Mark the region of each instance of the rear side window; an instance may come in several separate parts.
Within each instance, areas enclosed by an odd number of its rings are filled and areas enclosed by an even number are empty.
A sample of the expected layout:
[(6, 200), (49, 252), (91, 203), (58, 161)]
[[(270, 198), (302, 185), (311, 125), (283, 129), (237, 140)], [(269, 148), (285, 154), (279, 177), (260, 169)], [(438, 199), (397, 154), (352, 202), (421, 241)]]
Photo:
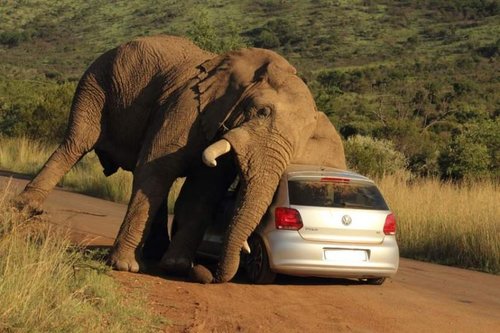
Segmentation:
[(288, 181), (288, 185), (290, 204), (295, 205), (341, 208), (351, 208), (380, 210), (389, 210), (380, 192), (374, 184), (366, 182), (353, 181), (348, 179), (342, 179), (333, 181), (307, 180), (292, 180)]

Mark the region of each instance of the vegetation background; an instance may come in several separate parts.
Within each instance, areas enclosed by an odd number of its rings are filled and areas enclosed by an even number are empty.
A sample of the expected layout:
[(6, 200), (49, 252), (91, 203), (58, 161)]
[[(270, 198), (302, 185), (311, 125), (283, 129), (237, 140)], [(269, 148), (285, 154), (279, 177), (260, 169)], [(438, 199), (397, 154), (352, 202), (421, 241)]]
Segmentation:
[(319, 108), (327, 114), (346, 140), (356, 135), (384, 140), (405, 158), (405, 166), (415, 174), (453, 179), (499, 177), (500, 152), (500, 61), (500, 4), (493, 0), (411, 0), (352, 1), (330, 0), (208, 0), (115, 1), (31, 0), (29, 1), (0, 1), (0, 134), (4, 136), (24, 136), (56, 142), (63, 135), (73, 92), (79, 78), (90, 63), (103, 52), (135, 37), (162, 33), (188, 36), (201, 46), (217, 53), (243, 46), (255, 46), (273, 49), (282, 54), (294, 64), (313, 91)]

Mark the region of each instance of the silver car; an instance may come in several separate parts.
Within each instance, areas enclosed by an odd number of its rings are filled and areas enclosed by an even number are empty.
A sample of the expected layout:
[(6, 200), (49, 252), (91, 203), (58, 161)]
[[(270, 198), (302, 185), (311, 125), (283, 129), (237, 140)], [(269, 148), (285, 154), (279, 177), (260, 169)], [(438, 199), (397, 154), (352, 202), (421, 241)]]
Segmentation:
[[(399, 251), (396, 239), (396, 223), (393, 215), (373, 181), (357, 173), (318, 166), (292, 165), (285, 172), (281, 179), (272, 203), (259, 225), (249, 239), (250, 253), (243, 253), (241, 262), (251, 282), (259, 284), (273, 283), (277, 273), (298, 276), (307, 276), (337, 278), (356, 278), (371, 284), (379, 285), (397, 272), (399, 263)], [(220, 252), (224, 233), (231, 217), (234, 204), (234, 195), (228, 191), (228, 196), (221, 208), (217, 218), (217, 223), (208, 229), (199, 250), (200, 254), (215, 256)]]

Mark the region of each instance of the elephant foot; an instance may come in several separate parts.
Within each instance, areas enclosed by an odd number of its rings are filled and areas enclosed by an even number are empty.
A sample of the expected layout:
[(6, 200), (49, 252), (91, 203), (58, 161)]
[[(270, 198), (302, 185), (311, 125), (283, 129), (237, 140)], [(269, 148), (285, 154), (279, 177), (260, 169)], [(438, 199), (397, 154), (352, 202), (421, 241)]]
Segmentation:
[(160, 263), (160, 267), (169, 273), (181, 275), (187, 275), (190, 271), (193, 265), (192, 260), (186, 257), (175, 257), (173, 258), (164, 256)]
[(126, 271), (135, 273), (139, 271), (141, 266), (139, 261), (136, 259), (136, 255), (132, 252), (130, 253), (122, 251), (114, 250), (110, 256), (109, 262), (111, 266), (115, 269), (119, 271)]
[(23, 212), (30, 216), (34, 216), (41, 215), (45, 213), (41, 206), (43, 206), (39, 200), (33, 199), (28, 195), (22, 194), (11, 200), (11, 206), (19, 212)]
[(194, 265), (189, 272), (189, 277), (191, 281), (200, 283), (205, 284), (211, 283), (215, 281), (214, 280), (212, 272), (202, 265)]
[(145, 243), (142, 249), (142, 258), (145, 260), (153, 262), (160, 262), (162, 258), (168, 247), (168, 244), (161, 243), (154, 240), (148, 239)]
[[(149, 261), (156, 262), (160, 262), (167, 250), (169, 246), (170, 241), (169, 241), (168, 237), (163, 237), (158, 235), (154, 235), (148, 237), (145, 242), (142, 249), (142, 258)], [(150, 231), (150, 235), (152, 234)]]

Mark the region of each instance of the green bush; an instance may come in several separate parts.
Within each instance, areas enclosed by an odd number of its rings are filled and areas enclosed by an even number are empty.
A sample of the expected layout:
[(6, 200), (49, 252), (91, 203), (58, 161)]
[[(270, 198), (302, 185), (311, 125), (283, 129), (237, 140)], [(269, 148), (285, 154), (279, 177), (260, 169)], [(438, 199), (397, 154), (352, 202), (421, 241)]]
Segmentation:
[(290, 20), (280, 18), (269, 21), (266, 23), (264, 27), (275, 34), (279, 39), (281, 45), (291, 44), (295, 44), (302, 41), (301, 32), (296, 23)]
[(254, 46), (264, 48), (271, 49), (276, 48), (280, 46), (280, 41), (278, 37), (276, 34), (270, 31), (266, 30), (262, 30), (255, 40), (254, 41)]
[(348, 167), (368, 176), (375, 177), (380, 177), (386, 174), (391, 174), (406, 167), (407, 162), (405, 156), (401, 153), (394, 149), (394, 145), (391, 141), (382, 139), (376, 139), (365, 136), (357, 135), (349, 138), (344, 145)]
[(491, 120), (483, 120), (468, 124), (452, 138), (450, 145), (442, 151), (439, 157), (439, 164), (442, 178), (450, 178), (456, 180), (467, 178), (498, 178), (500, 175), (500, 120), (496, 118)]
[(263, 26), (246, 31), (245, 35), (249, 38), (252, 45), (257, 47), (268, 48), (273, 48), (284, 47), (289, 49), (291, 45), (294, 45), (303, 41), (302, 33), (296, 23), (290, 20), (278, 18), (269, 21), (265, 24)]
[[(27, 136), (33, 138), (42, 138), (48, 141), (59, 141), (64, 135), (75, 87), (73, 83), (64, 83), (62, 84), (50, 84), (46, 86), (36, 88), (24, 86), (16, 86), (14, 83), (11, 88), (7, 89), (9, 94), (7, 99), (0, 99), (0, 134), (11, 137), (20, 136)], [(32, 94), (29, 98), (24, 97), (19, 90), (28, 90), (33, 89)]]
[(439, 162), (441, 173), (443, 178), (450, 178), (456, 180), (460, 180), (466, 178), (482, 178), (486, 176), (488, 172), (490, 164), (490, 159), (487, 148), (484, 144), (471, 142), (464, 136), (460, 136), (456, 138), (446, 150), (442, 152), (439, 158)]
[[(334, 70), (326, 70), (319, 73), (317, 79), (322, 86), (332, 89), (337, 89), (344, 92), (351, 92), (362, 93), (370, 89), (377, 83), (373, 70), (368, 69), (366, 70), (338, 71), (340, 70), (332, 69)], [(386, 81), (389, 79), (381, 79)]]
[[(439, 176), (440, 173), (437, 161), (440, 149), (446, 145), (443, 142), (443, 138), (432, 131), (423, 131), (419, 121), (411, 120), (387, 120), (385, 125), (377, 128), (373, 131), (374, 137), (387, 139), (393, 142), (395, 149), (408, 158), (408, 162), (407, 169), (413, 173), (420, 176)], [(443, 128), (446, 124), (442, 123)]]
[(4, 32), (0, 32), (0, 44), (5, 45), (10, 47), (14, 47), (19, 45), (22, 42), (29, 40), (30, 37), (29, 34), (23, 31), (2, 31)]
[(476, 50), (481, 56), (488, 58), (492, 58), (500, 55), (500, 39), (496, 39), (498, 40), (494, 43), (493, 43), (480, 47)]
[(238, 28), (234, 22), (230, 21), (226, 23), (223, 26), (215, 27), (214, 20), (210, 19), (208, 13), (205, 11), (201, 11), (193, 18), (193, 22), (187, 31), (188, 37), (196, 44), (203, 49), (216, 53), (221, 53), (240, 48), (245, 47), (245, 43), (241, 37)]
[(290, 8), (291, 6), (291, 1), (287, 0), (258, 0), (253, 2), (253, 5), (257, 4), (263, 11), (268, 12), (274, 12)]

